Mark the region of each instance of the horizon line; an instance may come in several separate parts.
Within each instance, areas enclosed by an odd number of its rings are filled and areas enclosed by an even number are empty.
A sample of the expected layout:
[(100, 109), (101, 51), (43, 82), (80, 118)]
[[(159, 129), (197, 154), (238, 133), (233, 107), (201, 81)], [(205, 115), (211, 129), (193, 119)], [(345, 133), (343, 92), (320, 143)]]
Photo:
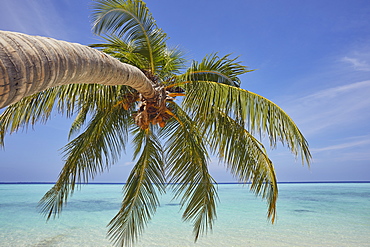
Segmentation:
[[(279, 184), (290, 184), (319, 183), (370, 183), (370, 179), (369, 181), (360, 180), (362, 181), (351, 180), (349, 181), (288, 181), (276, 182)], [(55, 182), (0, 182), (0, 184), (55, 184)], [(110, 184), (123, 185), (127, 183), (123, 182), (91, 182), (89, 183), (76, 183), (74, 184), (81, 185), (95, 184), (97, 185), (102, 184), (100, 185), (106, 184)], [(247, 184), (252, 184), (249, 182), (244, 183), (242, 182), (219, 182), (213, 184), (242, 184), (240, 185)], [(176, 184), (174, 183), (164, 183), (167, 184)]]

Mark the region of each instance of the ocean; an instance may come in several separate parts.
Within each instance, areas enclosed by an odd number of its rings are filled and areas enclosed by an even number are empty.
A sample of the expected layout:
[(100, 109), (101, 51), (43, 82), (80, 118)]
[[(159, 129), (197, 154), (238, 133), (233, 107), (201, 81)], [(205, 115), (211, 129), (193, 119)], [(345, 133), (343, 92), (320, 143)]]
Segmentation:
[[(248, 186), (244, 186), (236, 184), (218, 184), (218, 190), (220, 201), (217, 208), (218, 216), (213, 230), (194, 243), (191, 223), (184, 223), (181, 219), (181, 212), (178, 201), (173, 201), (169, 192), (161, 197), (161, 205), (157, 210), (156, 214), (135, 246), (142, 247), (160, 246), (165, 247), (184, 247), (189, 246), (200, 247), (207, 246), (211, 247), (246, 246), (336, 246), (370, 246), (370, 183), (280, 183), (279, 188), (279, 197), (277, 205), (277, 222), (272, 225), (266, 218), (267, 209), (265, 201), (249, 192)], [(38, 211), (37, 205), (43, 194), (51, 188), (52, 184), (0, 184), (0, 246), (18, 247), (25, 246), (40, 247), (65, 246), (94, 247), (111, 245), (106, 236), (106, 225), (119, 209), (122, 195), (122, 184), (95, 184), (83, 185), (80, 190), (75, 192), (60, 216), (47, 222)]]

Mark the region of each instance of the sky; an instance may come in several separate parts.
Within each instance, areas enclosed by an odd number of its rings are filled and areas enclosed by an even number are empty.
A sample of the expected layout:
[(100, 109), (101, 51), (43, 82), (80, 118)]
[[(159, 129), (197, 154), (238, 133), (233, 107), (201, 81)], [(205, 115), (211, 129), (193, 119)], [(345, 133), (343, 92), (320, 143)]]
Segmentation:
[[(147, 4), (159, 26), (169, 35), (169, 46), (178, 46), (185, 52), (188, 59), (200, 60), (207, 54), (217, 52), (221, 55), (232, 54), (254, 71), (241, 76), (242, 88), (259, 94), (273, 101), (289, 114), (308, 140), (313, 157), (310, 169), (295, 158), (285, 146), (280, 145), (275, 149), (268, 149), (269, 155), (275, 166), (278, 182), (328, 181), (370, 181), (370, 0), (313, 0), (307, 1), (285, 0), (276, 1), (238, 0), (190, 0), (184, 1), (162, 0), (147, 0)], [(6, 136), (4, 149), (0, 150), (0, 182), (55, 182), (63, 164), (61, 149), (68, 141), (67, 136), (71, 121), (55, 113), (52, 120), (45, 124), (38, 124), (33, 128)], [(87, 45), (101, 41), (91, 31), (91, 0), (1, 0), (0, 5), (0, 30), (15, 31), (33, 35), (40, 35)], [(109, 171), (96, 177), (94, 182), (125, 182), (133, 165), (131, 152), (127, 152)], [(210, 171), (217, 182), (232, 182), (236, 180), (213, 158), (210, 163)]]

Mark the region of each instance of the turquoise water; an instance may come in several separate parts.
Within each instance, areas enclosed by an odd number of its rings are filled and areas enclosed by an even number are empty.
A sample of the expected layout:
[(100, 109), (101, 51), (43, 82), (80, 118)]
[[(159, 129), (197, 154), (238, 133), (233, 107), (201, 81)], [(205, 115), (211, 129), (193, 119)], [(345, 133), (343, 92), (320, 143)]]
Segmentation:
[[(193, 243), (192, 228), (190, 224), (182, 222), (180, 209), (177, 201), (171, 201), (171, 195), (167, 194), (162, 197), (161, 204), (156, 214), (136, 246), (180, 246), (213, 246), (321, 246), (370, 246), (370, 183), (308, 183), (306, 184), (279, 184), (280, 191), (278, 203), (278, 219), (276, 224), (272, 225), (266, 220), (266, 203), (249, 192), (247, 187), (234, 184), (222, 184), (218, 185), (219, 196), (221, 201), (218, 206), (218, 217), (213, 231), (200, 239), (197, 243)], [(83, 186), (81, 190), (75, 193), (59, 218), (46, 222), (44, 218), (38, 213), (37, 204), (39, 200), (52, 185), (48, 184), (0, 184), (0, 246), (110, 246), (110, 242), (106, 238), (106, 225), (119, 209), (122, 185), (110, 184), (93, 184)]]

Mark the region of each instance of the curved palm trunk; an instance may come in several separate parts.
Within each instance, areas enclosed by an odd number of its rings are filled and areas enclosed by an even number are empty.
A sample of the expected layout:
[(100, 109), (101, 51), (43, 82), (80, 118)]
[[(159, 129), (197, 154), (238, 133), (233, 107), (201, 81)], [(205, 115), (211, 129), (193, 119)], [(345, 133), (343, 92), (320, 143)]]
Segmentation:
[(22, 98), (55, 86), (77, 83), (94, 83), (106, 85), (127, 85), (133, 87), (148, 101), (156, 101), (160, 97), (160, 90), (156, 90), (155, 85), (138, 68), (121, 62), (99, 51), (83, 45), (61, 41), (50, 38), (35, 36), (12, 32), (4, 31), (0, 31), (0, 109), (18, 101)]

